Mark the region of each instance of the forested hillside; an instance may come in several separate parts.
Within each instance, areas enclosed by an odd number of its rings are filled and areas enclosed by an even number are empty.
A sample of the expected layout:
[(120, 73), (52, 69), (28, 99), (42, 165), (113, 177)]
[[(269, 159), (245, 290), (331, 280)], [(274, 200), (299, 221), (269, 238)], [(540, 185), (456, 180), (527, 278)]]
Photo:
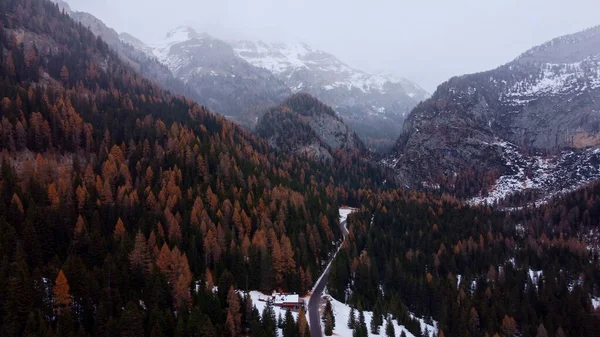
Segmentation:
[(357, 156), (362, 155), (366, 158), (367, 151), (365, 146), (356, 134), (348, 128), (334, 110), (309, 94), (294, 94), (279, 105), (271, 108), (259, 118), (255, 130), (257, 135), (267, 140), (272, 147), (281, 151), (317, 160), (333, 160), (332, 153), (336, 152)]
[(391, 312), (418, 337), (421, 328), (409, 313), (435, 320), (442, 334), (453, 336), (598, 336), (600, 320), (597, 299), (600, 294), (599, 248), (597, 238), (600, 215), (600, 184), (595, 184), (536, 209), (518, 211), (511, 214), (486, 208), (461, 206), (453, 197), (436, 198), (420, 193), (399, 191), (381, 194), (350, 219), (350, 240), (334, 261), (329, 281), (330, 292), (335, 298), (348, 301), (357, 307), (382, 313)]
[[(0, 336), (236, 336), (251, 326), (253, 336), (273, 336), (275, 324), (251, 309), (251, 304), (232, 289), (243, 288), (305, 292), (313, 283), (340, 234), (337, 224), (338, 202), (356, 202), (358, 186), (374, 186), (381, 183), (377, 169), (349, 155), (336, 157), (336, 165), (327, 166), (283, 154), (273, 155), (268, 144), (191, 101), (168, 93), (133, 72), (102, 40), (58, 10), (56, 5), (43, 0), (7, 0), (0, 2), (0, 143), (1, 153), (0, 198)], [(290, 333), (306, 330), (292, 322)]]

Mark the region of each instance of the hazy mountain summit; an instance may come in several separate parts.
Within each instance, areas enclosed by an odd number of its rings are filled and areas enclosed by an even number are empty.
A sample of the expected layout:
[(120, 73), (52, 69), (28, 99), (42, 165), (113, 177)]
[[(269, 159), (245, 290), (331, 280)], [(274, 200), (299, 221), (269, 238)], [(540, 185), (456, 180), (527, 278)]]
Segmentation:
[[(596, 151), (583, 151), (583, 149), (600, 145), (600, 28), (596, 27), (578, 33), (560, 37), (529, 50), (510, 62), (491, 71), (456, 77), (440, 85), (431, 98), (417, 106), (407, 118), (393, 154), (388, 163), (397, 168), (403, 181), (410, 186), (434, 186), (438, 184), (460, 189), (460, 181), (466, 171), (482, 183), (463, 192), (468, 195), (484, 193), (489, 187), (498, 196), (522, 189), (537, 189), (556, 191), (576, 185), (598, 175), (597, 165), (589, 157), (597, 157)], [(545, 179), (535, 179), (541, 175)]]
[(166, 65), (176, 77), (195, 89), (203, 99), (202, 103), (249, 127), (253, 127), (260, 112), (271, 106), (279, 103), (292, 93), (308, 92), (329, 105), (370, 145), (376, 147), (390, 146), (399, 134), (400, 128), (407, 113), (420, 101), (428, 96), (427, 92), (409, 80), (400, 77), (387, 75), (373, 75), (350, 67), (334, 56), (301, 43), (295, 44), (269, 43), (248, 41), (224, 41), (204, 33), (199, 33), (189, 26), (181, 26), (167, 33), (161, 42), (145, 44), (129, 35), (121, 34), (122, 40)]
[(201, 98), (201, 103), (247, 126), (252, 126), (261, 111), (272, 105), (279, 103), (291, 93), (288, 87), (267, 70), (254, 66), (237, 56), (230, 45), (207, 34), (200, 34), (190, 27), (182, 26), (167, 33), (164, 40), (156, 43), (136, 47), (147, 52), (169, 68), (173, 75), (194, 89)]
[(147, 43), (125, 32), (120, 34), (89, 13), (72, 11), (67, 3), (61, 0), (55, 0), (61, 9), (105, 40), (129, 64), (165, 88), (187, 96), (249, 128), (253, 128), (260, 114), (268, 108), (281, 102), (292, 93), (307, 92), (331, 106), (344, 120), (371, 148), (380, 150), (389, 149), (394, 143), (400, 132), (402, 124), (408, 113), (416, 104), (430, 95), (416, 84), (404, 78), (393, 75), (372, 74), (352, 68), (333, 55), (314, 48), (304, 43), (289, 44), (246, 41), (225, 41), (197, 31), (188, 26), (180, 26), (166, 33), (163, 40), (153, 43)]
[(406, 116), (417, 103), (427, 98), (429, 94), (416, 84), (404, 78), (391, 75), (375, 75), (350, 67), (333, 55), (314, 48), (304, 43), (287, 44), (246, 41), (231, 42), (237, 55), (255, 66), (269, 70), (290, 87), (293, 92), (308, 92), (334, 108), (345, 121), (366, 141), (372, 145), (384, 145), (391, 139), (395, 139)]

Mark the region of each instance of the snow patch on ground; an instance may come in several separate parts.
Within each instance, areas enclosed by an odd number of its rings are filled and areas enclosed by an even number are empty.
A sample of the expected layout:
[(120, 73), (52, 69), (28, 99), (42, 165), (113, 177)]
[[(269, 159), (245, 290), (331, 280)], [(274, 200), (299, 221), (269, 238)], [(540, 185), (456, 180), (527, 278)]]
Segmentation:
[(539, 280), (543, 277), (543, 271), (535, 271), (531, 269), (529, 269), (528, 272), (530, 278), (535, 288), (537, 289)]
[(593, 298), (591, 299), (593, 307), (596, 309), (600, 309), (600, 297), (596, 297), (598, 298)]
[[(256, 308), (261, 316), (264, 310), (267, 305), (267, 299), (270, 298), (270, 295), (266, 295), (258, 291), (250, 291), (249, 294), (252, 301), (252, 305)], [(280, 315), (284, 320), (287, 310), (276, 306), (273, 306), (274, 311), (276, 319), (278, 319)], [(297, 322), (298, 316), (298, 312), (291, 311), (292, 315)], [(282, 329), (277, 328), (277, 336), (283, 336), (283, 333)], [(245, 296), (243, 291), (237, 290), (240, 296)], [(305, 303), (308, 301), (308, 297), (304, 297)], [(308, 322), (308, 313), (306, 313), (307, 320)]]
[[(401, 86), (410, 98), (421, 96), (426, 96), (425, 91), (417, 85), (406, 79), (398, 76), (386, 74), (369, 74), (351, 67), (341, 61), (332, 55), (302, 43), (294, 43), (288, 44), (245, 41), (241, 41), (232, 43), (235, 52), (238, 56), (256, 67), (264, 68), (277, 75), (286, 77), (292, 81), (295, 73), (308, 71), (323, 74), (332, 80), (320, 84), (319, 88), (326, 91), (337, 90), (343, 90), (348, 91), (359, 90), (365, 93), (376, 92), (386, 93), (391, 86)], [(304, 85), (295, 85), (291, 88), (296, 92), (303, 89)], [(385, 112), (378, 109), (374, 109), (380, 113)]]
[(581, 62), (562, 64), (547, 63), (539, 65), (539, 76), (533, 78), (529, 77), (516, 82), (509, 87), (506, 93), (502, 96), (502, 100), (510, 104), (517, 105), (525, 105), (534, 100), (542, 96), (566, 94), (592, 89), (600, 87), (600, 58), (597, 56), (591, 56)]
[(480, 196), (469, 199), (468, 204), (476, 205), (492, 204), (514, 193), (529, 190), (540, 190), (545, 192), (545, 197), (537, 201), (536, 205), (542, 204), (561, 194), (570, 192), (600, 177), (600, 168), (596, 163), (600, 158), (597, 148), (592, 148), (576, 152), (571, 150), (567, 150), (555, 156), (549, 157), (544, 157), (540, 155), (526, 156), (519, 152), (517, 146), (506, 141), (499, 140), (490, 145), (501, 148), (505, 162), (512, 172), (508, 174), (501, 176), (490, 190), (487, 196)]
[(345, 207), (341, 207), (339, 210), (339, 218), (340, 223), (347, 221), (348, 215), (354, 212), (356, 212), (356, 210), (355, 208)]
[[(335, 318), (334, 336), (352, 336), (353, 330), (349, 328), (347, 324), (350, 316), (351, 308), (349, 305), (340, 302), (330, 297), (329, 296)], [(365, 320), (369, 334), (369, 337), (378, 337), (385, 336), (385, 327), (386, 323), (384, 317), (384, 322), (380, 329), (379, 335), (372, 334), (370, 330), (370, 323), (374, 312), (364, 311)], [(403, 330), (406, 333), (407, 337), (415, 337), (407, 329), (396, 320), (392, 320), (395, 330), (396, 337), (400, 335)], [(421, 325), (423, 331), (426, 327), (429, 332), (429, 336), (433, 337), (437, 335), (437, 328), (434, 326), (426, 324), (423, 319), (418, 319)], [(355, 310), (355, 317), (358, 322), (359, 312)], [(322, 322), (322, 329), (324, 329)], [(436, 325), (435, 321), (433, 325)], [(413, 318), (416, 318), (412, 315)]]

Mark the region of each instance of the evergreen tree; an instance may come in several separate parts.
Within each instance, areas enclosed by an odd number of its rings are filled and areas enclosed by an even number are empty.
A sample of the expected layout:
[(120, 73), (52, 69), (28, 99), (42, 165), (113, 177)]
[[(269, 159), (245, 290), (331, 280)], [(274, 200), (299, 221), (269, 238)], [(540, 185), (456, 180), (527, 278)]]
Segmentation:
[(362, 310), (363, 309), (359, 309), (359, 318), (357, 323), (353, 332), (353, 337), (368, 337), (368, 331), (366, 323), (364, 314)]
[(347, 325), (349, 329), (354, 329), (356, 324), (355, 310), (354, 307), (351, 307), (351, 308)]
[(385, 329), (386, 333), (386, 337), (395, 337), (395, 328), (392, 320), (389, 316), (386, 321), (386, 327)]
[(378, 325), (377, 319), (375, 314), (374, 312), (372, 319), (371, 317), (370, 326), (370, 330), (372, 334), (379, 335), (380, 329), (380, 325)]
[(333, 319), (331, 313), (327, 312), (328, 313), (324, 313), (323, 321), (324, 323), (324, 334), (327, 336), (332, 336), (333, 334)]
[(308, 337), (310, 336), (310, 332), (304, 308), (299, 309), (298, 320), (298, 328), (299, 336), (302, 337)]
[(277, 318), (277, 326), (279, 329), (283, 329), (284, 325), (284, 322), (280, 311)]
[(298, 326), (293, 317), (290, 310), (287, 310), (285, 315), (283, 331), (283, 336), (286, 337), (298, 337)]
[(267, 304), (263, 310), (262, 316), (262, 326), (265, 332), (266, 336), (272, 337), (276, 336), (277, 321), (275, 312), (273, 308), (273, 303), (269, 300)]

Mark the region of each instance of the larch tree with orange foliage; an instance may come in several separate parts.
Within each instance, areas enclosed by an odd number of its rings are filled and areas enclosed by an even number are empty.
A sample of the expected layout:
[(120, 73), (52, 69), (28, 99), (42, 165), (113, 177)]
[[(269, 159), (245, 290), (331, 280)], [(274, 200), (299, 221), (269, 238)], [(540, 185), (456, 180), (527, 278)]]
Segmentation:
[(70, 292), (70, 287), (67, 279), (62, 269), (58, 273), (53, 289), (54, 299), (54, 309), (57, 315), (61, 315), (63, 312), (71, 310), (71, 306), (72, 300)]

